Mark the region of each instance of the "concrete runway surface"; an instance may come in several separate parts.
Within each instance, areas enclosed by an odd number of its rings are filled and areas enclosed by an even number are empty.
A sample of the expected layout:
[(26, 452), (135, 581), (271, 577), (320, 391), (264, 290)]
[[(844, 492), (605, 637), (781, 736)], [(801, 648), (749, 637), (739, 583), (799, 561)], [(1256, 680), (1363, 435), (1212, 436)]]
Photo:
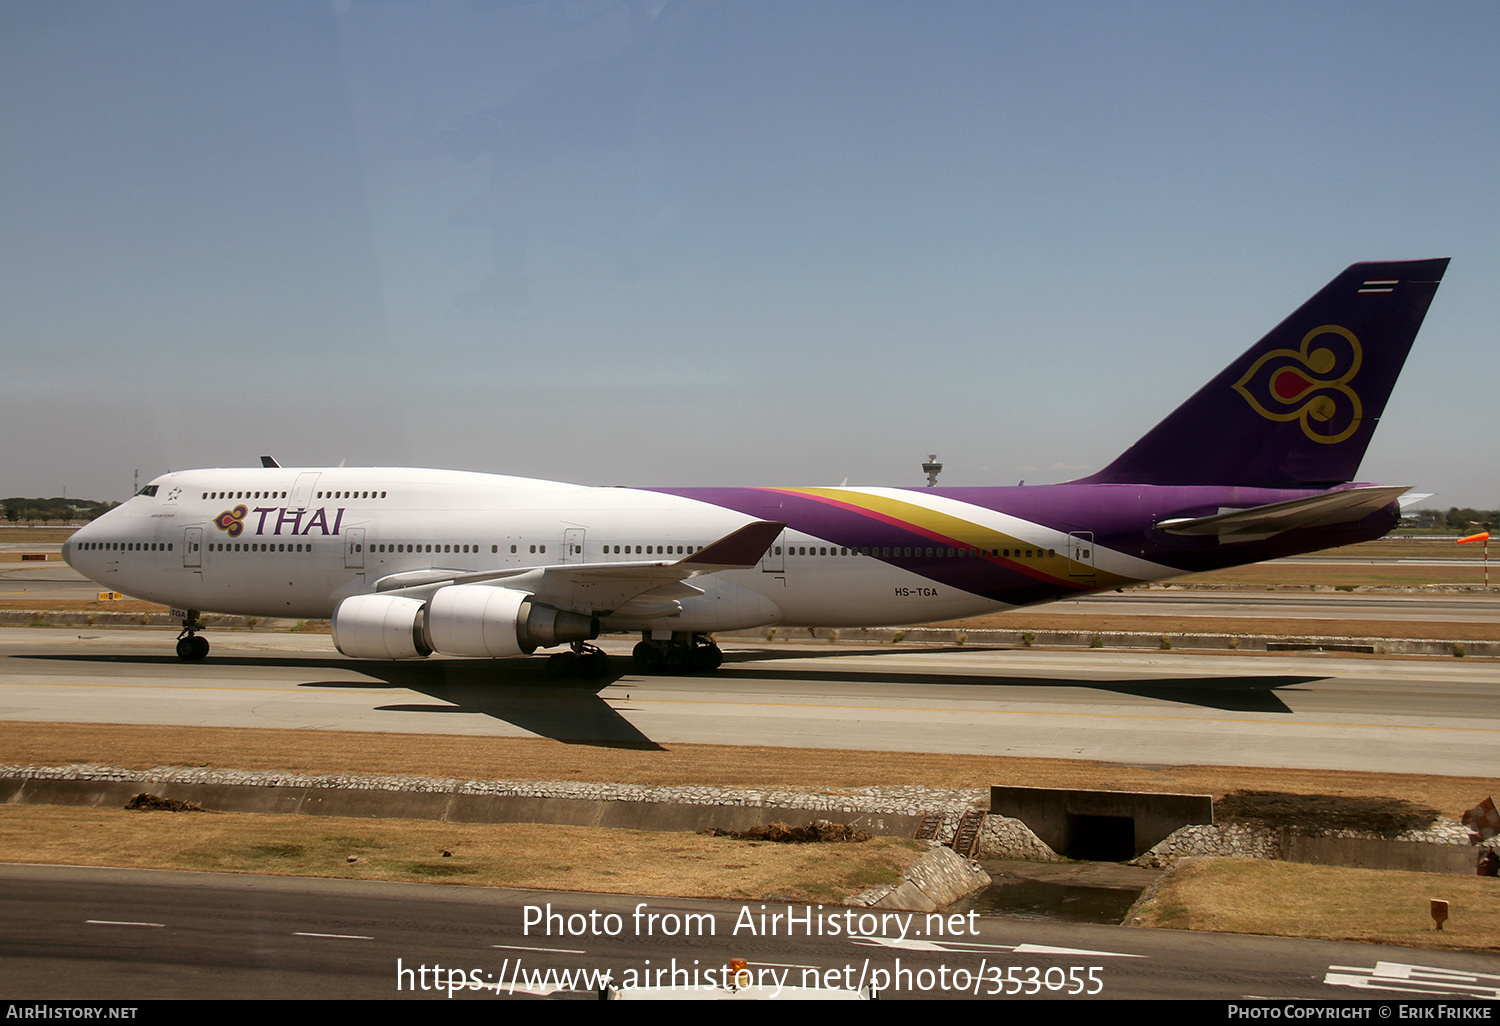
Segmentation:
[(726, 644), (726, 663), (716, 675), (651, 676), (635, 673), (620, 642), (613, 675), (599, 680), (551, 681), (543, 659), (374, 662), (345, 659), (324, 635), (216, 632), (208, 661), (187, 665), (173, 655), (174, 631), (0, 628), (0, 718), (13, 720), (171, 724), (545, 737), (574, 741), (728, 744), (1078, 758), (1137, 764), (1209, 764), (1472, 775), (1491, 774), (1500, 744), (1500, 664), (1483, 661), (1341, 657), (1329, 655), (1222, 655), (866, 646), (789, 643)]

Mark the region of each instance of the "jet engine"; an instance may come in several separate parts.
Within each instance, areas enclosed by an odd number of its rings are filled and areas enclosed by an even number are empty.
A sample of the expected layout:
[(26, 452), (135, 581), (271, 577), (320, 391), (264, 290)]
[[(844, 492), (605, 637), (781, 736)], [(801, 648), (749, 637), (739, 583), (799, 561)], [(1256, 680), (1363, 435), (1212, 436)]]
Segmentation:
[(333, 637), (339, 652), (354, 658), (394, 659), (425, 656), (435, 652), (447, 655), (498, 658), (532, 653), (536, 648), (592, 639), (599, 635), (599, 619), (537, 603), (527, 593), (484, 585), (456, 585), (440, 589), (427, 601), (401, 596), (376, 594), (356, 596), (343, 600), (333, 613)]
[(333, 642), (340, 652), (354, 658), (395, 659), (429, 655), (433, 650), (425, 638), (425, 603), (417, 599), (385, 595), (360, 595), (345, 599), (335, 608), (332, 619)]

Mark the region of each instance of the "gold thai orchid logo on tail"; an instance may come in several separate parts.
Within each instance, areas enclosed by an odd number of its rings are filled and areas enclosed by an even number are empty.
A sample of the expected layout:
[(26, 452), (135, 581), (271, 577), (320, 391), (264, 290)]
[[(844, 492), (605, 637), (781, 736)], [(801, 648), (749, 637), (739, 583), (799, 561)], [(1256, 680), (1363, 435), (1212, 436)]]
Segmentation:
[(1361, 367), (1362, 353), (1360, 341), (1347, 329), (1334, 325), (1324, 325), (1310, 331), (1303, 339), (1299, 350), (1276, 349), (1260, 357), (1234, 386), (1259, 415), (1275, 421), (1299, 421), (1303, 431), (1313, 442), (1338, 443), (1350, 437), (1361, 424), (1362, 406), (1358, 395), (1348, 384)]

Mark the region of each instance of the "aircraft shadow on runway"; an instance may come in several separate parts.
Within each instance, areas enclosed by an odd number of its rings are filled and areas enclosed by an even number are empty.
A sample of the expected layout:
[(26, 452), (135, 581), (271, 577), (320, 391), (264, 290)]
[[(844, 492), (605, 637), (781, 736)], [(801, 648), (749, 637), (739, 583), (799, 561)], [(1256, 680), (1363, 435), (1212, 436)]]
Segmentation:
[(943, 674), (864, 673), (826, 672), (800, 670), (796, 672), (748, 672), (729, 675), (736, 679), (784, 680), (806, 682), (874, 682), (898, 685), (923, 685), (942, 687), (1074, 688), (1107, 692), (1222, 711), (1290, 714), (1294, 711), (1278, 696), (1277, 690), (1315, 682), (1328, 678), (1288, 675), (1241, 677), (1154, 678), (1103, 680), (1078, 678)]
[(531, 732), (563, 743), (660, 751), (659, 747), (598, 694), (619, 679), (629, 662), (616, 658), (608, 675), (588, 680), (550, 678), (543, 659), (485, 660), (447, 660), (408, 663), (359, 661), (337, 658), (317, 658), (214, 656), (202, 664), (184, 664), (174, 656), (37, 654), (8, 657), (70, 662), (121, 664), (197, 670), (208, 675), (214, 666), (306, 670), (361, 674), (361, 679), (309, 679), (296, 684), (301, 689), (368, 689), (384, 686), (417, 692), (436, 700), (430, 703), (413, 702), (376, 706), (373, 710), (443, 715), (461, 713), (486, 715)]
[[(599, 695), (602, 690), (617, 682), (621, 674), (614, 671), (600, 678), (555, 680), (548, 675), (543, 660), (501, 660), (497, 661), (446, 661), (418, 664), (329, 662), (344, 670), (354, 668), (393, 687), (416, 691), (437, 701), (433, 703), (406, 703), (378, 706), (376, 711), (482, 714), (563, 743), (620, 748), (663, 750)], [(370, 688), (371, 681), (326, 680), (303, 682), (299, 687), (313, 689)]]
[[(545, 659), (451, 660), (402, 663), (338, 659), (216, 656), (196, 669), (209, 670), (215, 665), (357, 672), (363, 679), (309, 679), (296, 686), (311, 690), (367, 689), (384, 685), (424, 694), (435, 701), (375, 706), (375, 710), (439, 715), (478, 713), (563, 743), (652, 750), (661, 749), (600, 694), (626, 676), (636, 679), (628, 659), (614, 657), (611, 672), (601, 678), (557, 680), (548, 676)], [(765, 664), (782, 659), (822, 659), (826, 653), (731, 651), (717, 676), (704, 678), (705, 687), (717, 680), (913, 686), (1000, 687), (1027, 689), (1080, 688), (1223, 711), (1282, 714), (1293, 713), (1276, 692), (1327, 678), (1318, 676), (1276, 675), (1175, 678), (1099, 679), (958, 673), (927, 673), (833, 666), (782, 670)], [(97, 656), (48, 654), (10, 657), (83, 662), (104, 662), (189, 668), (173, 656)], [(862, 651), (860, 655), (912, 654), (890, 649)], [(827, 658), (848, 653), (830, 649)]]
[[(1083, 688), (1226, 711), (1292, 714), (1292, 709), (1276, 694), (1277, 690), (1329, 679), (1325, 676), (1280, 675), (1131, 678), (1112, 681), (1077, 677), (1037, 677), (959, 673), (936, 674), (842, 669), (788, 671), (757, 668), (753, 665), (781, 659), (807, 660), (855, 653), (848, 650), (831, 649), (827, 651), (738, 651), (727, 654), (719, 675), (734, 679), (753, 679), (948, 686), (1067, 687)], [(1013, 651), (1006, 647), (969, 646), (962, 649), (921, 650), (922, 655)], [(912, 650), (870, 649), (857, 651), (860, 656), (911, 655)]]

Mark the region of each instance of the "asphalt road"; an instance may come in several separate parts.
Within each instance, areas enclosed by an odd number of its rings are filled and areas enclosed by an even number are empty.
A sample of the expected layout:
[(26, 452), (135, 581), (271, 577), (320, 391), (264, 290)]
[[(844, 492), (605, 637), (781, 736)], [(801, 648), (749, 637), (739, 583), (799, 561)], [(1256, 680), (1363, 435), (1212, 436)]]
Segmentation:
[(546, 676), (545, 660), (368, 662), (345, 659), (320, 635), (218, 632), (208, 661), (186, 665), (175, 658), (171, 631), (0, 628), (0, 719), (171, 724), (549, 737), (573, 741), (731, 744), (1080, 758), (1137, 764), (1206, 764), (1489, 775), (1500, 740), (1500, 664), (1480, 660), (1364, 658), (1323, 655), (1206, 655), (1183, 652), (1138, 653), (794, 644), (726, 645), (726, 665), (714, 675), (672, 677), (637, 674), (616, 644), (615, 675), (600, 680), (555, 682)]
[[(412, 998), (447, 1001), (449, 985), (463, 985), (453, 997), (502, 998), (555, 989), (562, 973), (609, 974), (615, 982), (701, 983), (733, 958), (744, 958), (765, 985), (886, 983), (881, 998), (1005, 998), (1381, 999), (1450, 998), (1493, 1000), (1500, 996), (1500, 968), (1494, 955), (1428, 951), (1367, 945), (988, 918), (940, 917), (789, 905), (217, 874), (0, 865), (0, 997), (34, 999)], [(592, 998), (598, 975), (565, 981)]]

